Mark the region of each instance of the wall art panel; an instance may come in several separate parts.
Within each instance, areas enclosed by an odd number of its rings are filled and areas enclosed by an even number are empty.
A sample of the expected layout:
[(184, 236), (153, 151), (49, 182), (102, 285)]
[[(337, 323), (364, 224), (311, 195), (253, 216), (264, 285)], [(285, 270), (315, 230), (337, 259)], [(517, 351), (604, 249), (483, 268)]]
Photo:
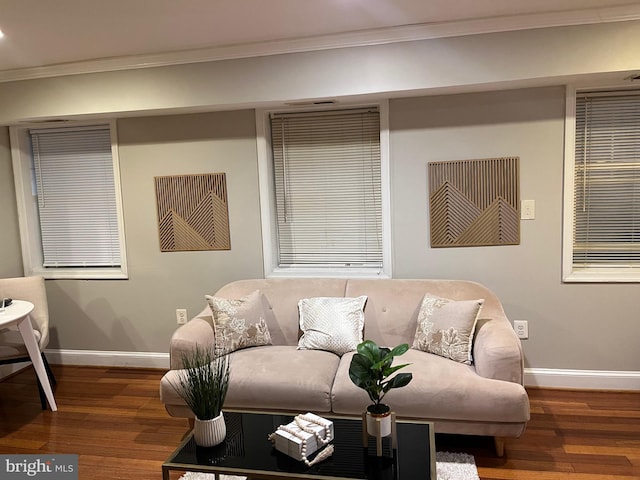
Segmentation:
[(430, 228), (431, 247), (452, 247), (502, 245), (514, 245), (520, 243), (519, 183), (519, 157), (504, 157), (500, 158), (437, 162), (428, 163)]
[(224, 173), (204, 174), (155, 177), (155, 183), (160, 243), (160, 250), (164, 252), (216, 250), (230, 250), (229, 218), (227, 201), (226, 178)]

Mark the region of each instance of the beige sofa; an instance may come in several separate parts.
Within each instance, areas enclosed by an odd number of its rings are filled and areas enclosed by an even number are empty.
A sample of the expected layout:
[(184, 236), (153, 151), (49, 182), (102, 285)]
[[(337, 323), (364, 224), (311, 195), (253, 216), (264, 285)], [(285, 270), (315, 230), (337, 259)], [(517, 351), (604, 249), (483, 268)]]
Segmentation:
[[(511, 326), (497, 297), (486, 287), (474, 282), (445, 280), (354, 279), (258, 279), (237, 281), (223, 286), (214, 296), (235, 300), (259, 289), (269, 303), (266, 318), (273, 345), (248, 348), (234, 351), (231, 361), (231, 381), (224, 409), (327, 413), (352, 416), (361, 414), (370, 402), (366, 394), (351, 383), (347, 373), (353, 352), (340, 356), (321, 350), (298, 350), (299, 328), (298, 301), (303, 298), (320, 297), (355, 297), (366, 295), (364, 338), (391, 347), (404, 342), (413, 345), (419, 307), (426, 292), (453, 300), (484, 299), (473, 341), (473, 363), (468, 365), (411, 348), (399, 361), (412, 364), (402, 371), (413, 373), (413, 380), (407, 387), (390, 391), (385, 400), (401, 418), (412, 418), (434, 421), (436, 432), (495, 436), (498, 453), (502, 453), (502, 437), (518, 437), (523, 433), (530, 414), (528, 397), (523, 385), (523, 357), (520, 343)], [(180, 417), (193, 417), (192, 413), (171, 386), (181, 366), (181, 354), (196, 344), (214, 345), (211, 310), (207, 307), (202, 313), (177, 329), (170, 342), (170, 370), (161, 381), (160, 394), (169, 415)]]

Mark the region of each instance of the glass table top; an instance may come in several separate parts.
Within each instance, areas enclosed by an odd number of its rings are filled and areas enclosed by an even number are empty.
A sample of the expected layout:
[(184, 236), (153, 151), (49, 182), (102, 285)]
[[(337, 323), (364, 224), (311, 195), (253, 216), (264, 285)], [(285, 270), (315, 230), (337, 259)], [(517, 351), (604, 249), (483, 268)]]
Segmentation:
[[(370, 436), (368, 448), (363, 447), (361, 419), (335, 418), (323, 415), (334, 422), (335, 437), (332, 442), (335, 450), (331, 457), (310, 467), (276, 450), (266, 437), (280, 426), (293, 421), (293, 416), (272, 414), (225, 412), (227, 436), (224, 442), (216, 447), (206, 448), (196, 446), (191, 434), (163, 465), (163, 478), (168, 479), (168, 472), (172, 470), (197, 471), (212, 473), (224, 473), (234, 475), (256, 475), (262, 478), (310, 478), (366, 480), (406, 480), (413, 479), (428, 480), (435, 479), (435, 452), (433, 428), (431, 423), (397, 422), (397, 450), (391, 449), (391, 437), (383, 439), (383, 457), (376, 457), (375, 439)], [(314, 454), (309, 456), (310, 461), (314, 459)]]

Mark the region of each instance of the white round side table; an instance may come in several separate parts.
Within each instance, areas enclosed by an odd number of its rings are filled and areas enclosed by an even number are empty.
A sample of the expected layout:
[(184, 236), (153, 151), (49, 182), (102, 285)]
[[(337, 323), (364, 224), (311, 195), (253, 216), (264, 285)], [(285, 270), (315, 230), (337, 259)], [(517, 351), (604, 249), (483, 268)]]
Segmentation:
[(27, 301), (18, 300), (14, 300), (11, 305), (5, 307), (4, 311), (0, 311), (0, 328), (16, 325), (19, 330), (39, 380), (52, 411), (56, 411), (57, 407), (51, 387), (48, 376), (46, 372), (39, 347), (34, 333), (29, 315), (34, 308), (33, 304)]

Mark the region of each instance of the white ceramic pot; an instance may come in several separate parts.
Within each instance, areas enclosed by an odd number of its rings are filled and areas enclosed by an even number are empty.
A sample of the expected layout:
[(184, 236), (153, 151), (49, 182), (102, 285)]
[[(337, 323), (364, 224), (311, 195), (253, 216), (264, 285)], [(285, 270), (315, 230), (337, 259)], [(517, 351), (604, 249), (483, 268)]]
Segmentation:
[(390, 410), (383, 414), (376, 414), (366, 411), (366, 418), (367, 432), (370, 436), (377, 437), (385, 437), (390, 436), (392, 432), (391, 423), (392, 418)]
[(226, 436), (226, 426), (223, 414), (221, 412), (220, 415), (210, 420), (201, 420), (195, 417), (194, 428), (194, 438), (196, 445), (203, 447), (213, 447), (223, 442)]

